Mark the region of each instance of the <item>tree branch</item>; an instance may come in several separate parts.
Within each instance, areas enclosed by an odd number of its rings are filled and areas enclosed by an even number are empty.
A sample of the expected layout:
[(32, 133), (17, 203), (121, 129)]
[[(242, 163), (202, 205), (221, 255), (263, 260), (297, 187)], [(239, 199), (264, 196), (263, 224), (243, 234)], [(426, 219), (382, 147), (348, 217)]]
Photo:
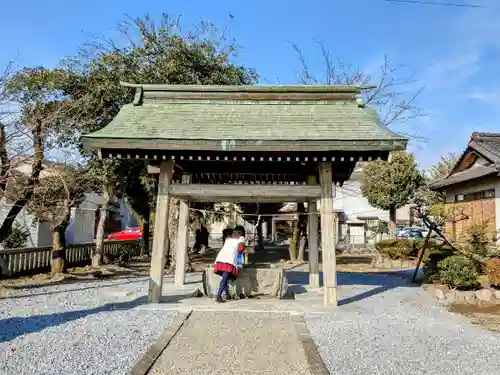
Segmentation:
[(299, 46), (292, 43), (292, 47), (296, 52), (299, 66), (298, 75), (300, 83), (311, 85), (319, 84), (334, 85), (357, 85), (376, 84), (376, 88), (364, 91), (364, 99), (365, 103), (374, 107), (378, 110), (383, 124), (387, 126), (391, 126), (401, 123), (406, 123), (411, 120), (425, 115), (424, 111), (418, 105), (417, 101), (424, 88), (412, 88), (417, 83), (413, 75), (404, 75), (402, 71), (405, 67), (401, 65), (397, 66), (393, 65), (389, 58), (385, 56), (379, 72), (378, 82), (372, 82), (375, 78), (370, 74), (351, 64), (338, 59), (332, 59), (330, 52), (321, 41), (317, 41), (324, 70), (324, 77), (320, 80), (312, 73), (307, 60)]

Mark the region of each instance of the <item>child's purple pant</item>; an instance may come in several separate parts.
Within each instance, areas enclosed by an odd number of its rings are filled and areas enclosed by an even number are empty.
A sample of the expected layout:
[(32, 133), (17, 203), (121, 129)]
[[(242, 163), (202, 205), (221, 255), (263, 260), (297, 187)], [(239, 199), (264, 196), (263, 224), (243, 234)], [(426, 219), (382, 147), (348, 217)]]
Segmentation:
[(226, 296), (229, 296), (229, 290), (228, 286), (229, 276), (229, 272), (223, 272), (222, 277), (217, 295), (217, 297), (221, 297), (223, 292), (225, 292)]

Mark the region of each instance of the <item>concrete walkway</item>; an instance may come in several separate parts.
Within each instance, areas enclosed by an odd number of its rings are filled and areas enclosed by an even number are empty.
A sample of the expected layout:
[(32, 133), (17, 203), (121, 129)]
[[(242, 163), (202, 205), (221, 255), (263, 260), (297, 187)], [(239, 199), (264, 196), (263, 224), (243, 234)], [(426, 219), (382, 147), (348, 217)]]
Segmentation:
[(153, 375), (201, 374), (206, 375), (212, 374), (237, 375), (249, 374), (296, 375), (315, 375), (319, 373), (310, 369), (310, 364), (306, 355), (307, 346), (303, 345), (298, 334), (293, 317), (288, 314), (219, 311), (193, 311), (167, 347), (156, 361), (148, 374)]

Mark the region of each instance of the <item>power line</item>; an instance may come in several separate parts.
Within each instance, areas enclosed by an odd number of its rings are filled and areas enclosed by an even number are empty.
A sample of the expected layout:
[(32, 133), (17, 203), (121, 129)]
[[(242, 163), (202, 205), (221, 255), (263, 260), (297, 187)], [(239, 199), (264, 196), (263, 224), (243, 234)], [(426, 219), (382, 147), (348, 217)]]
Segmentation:
[(428, 5), (452, 7), (467, 8), (492, 8), (491, 6), (474, 3), (475, 4), (470, 4), (450, 2), (444, 2), (429, 0), (383, 0), (386, 2), (399, 3), (403, 3), (421, 5)]

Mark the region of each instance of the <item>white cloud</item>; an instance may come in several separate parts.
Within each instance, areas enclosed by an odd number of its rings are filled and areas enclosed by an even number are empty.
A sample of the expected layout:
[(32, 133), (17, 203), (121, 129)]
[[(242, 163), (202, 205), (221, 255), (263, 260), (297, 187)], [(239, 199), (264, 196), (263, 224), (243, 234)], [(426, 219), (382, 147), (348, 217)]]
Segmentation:
[(500, 90), (495, 90), (497, 91), (473, 91), (465, 96), (467, 97), (467, 98), (488, 104), (495, 105), (497, 106), (500, 102)]
[[(493, 8), (485, 9), (467, 9), (443, 21), (439, 37), (434, 41), (428, 41), (428, 48), (421, 50), (419, 61), (423, 68), (417, 78), (425, 89), (420, 99), (423, 108), (429, 115), (411, 122), (418, 134), (428, 137), (427, 141), (411, 142), (408, 149), (415, 154), (421, 166), (426, 168), (438, 161), (440, 155), (450, 152), (460, 153), (464, 150), (473, 131), (498, 131), (500, 92), (498, 82), (500, 75), (493, 73), (500, 46), (500, 0), (489, 0)], [(479, 108), (483, 108), (479, 117), (474, 111)], [(481, 0), (482, 5), (490, 5), (487, 0)], [(435, 49), (438, 40), (440, 45)]]
[(444, 23), (442, 32), (446, 37), (447, 42), (442, 47), (439, 54), (434, 56), (434, 61), (429, 64), (422, 77), (427, 87), (432, 88), (455, 88), (468, 82), (475, 74), (479, 73), (485, 62), (484, 58), (487, 51), (500, 50), (500, 5), (497, 0), (485, 0), (480, 3), (488, 8), (481, 9), (465, 9), (457, 16)]
[(454, 52), (453, 54), (441, 57), (427, 67), (422, 76), (422, 81), (424, 82), (427, 89), (453, 88), (463, 83), (480, 70), (480, 56), (479, 51), (468, 51), (464, 53)]

